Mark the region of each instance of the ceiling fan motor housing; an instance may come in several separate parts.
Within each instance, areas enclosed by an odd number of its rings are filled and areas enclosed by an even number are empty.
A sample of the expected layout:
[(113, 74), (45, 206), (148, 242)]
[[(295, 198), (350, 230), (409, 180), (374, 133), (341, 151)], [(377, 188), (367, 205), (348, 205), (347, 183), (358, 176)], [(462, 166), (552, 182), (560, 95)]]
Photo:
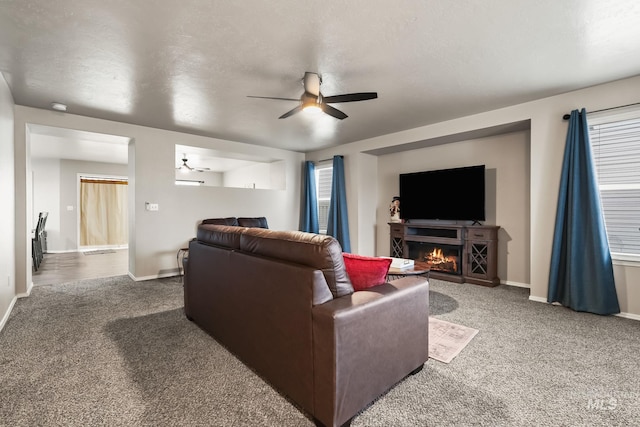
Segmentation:
[(310, 108), (321, 108), (322, 98), (321, 100), (321, 95), (317, 96), (314, 95), (305, 91), (301, 97), (301, 103), (302, 109)]
[[(321, 111), (331, 116), (340, 120), (344, 119), (348, 117), (345, 113), (327, 104), (330, 103), (339, 103), (361, 101), (373, 99), (377, 98), (377, 92), (367, 92), (343, 94), (324, 97), (320, 92), (320, 87), (322, 80), (319, 74), (306, 71), (302, 81), (304, 87), (304, 91), (299, 100), (299, 105), (280, 116), (279, 119), (287, 118), (303, 110), (312, 109)], [(258, 96), (248, 96), (252, 98), (258, 98), (291, 101), (296, 101), (296, 99), (289, 98)]]

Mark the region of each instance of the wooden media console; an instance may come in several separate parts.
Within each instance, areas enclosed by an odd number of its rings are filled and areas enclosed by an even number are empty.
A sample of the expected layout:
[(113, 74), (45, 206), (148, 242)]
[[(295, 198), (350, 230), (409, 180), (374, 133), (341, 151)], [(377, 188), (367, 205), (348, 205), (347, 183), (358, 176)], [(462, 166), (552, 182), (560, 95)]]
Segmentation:
[(501, 283), (497, 275), (497, 247), (499, 226), (475, 225), (468, 226), (462, 225), (445, 225), (401, 223), (390, 223), (390, 256), (397, 258), (405, 258), (429, 263), (431, 267), (430, 277), (438, 279), (460, 283), (467, 282), (487, 286), (495, 286)]

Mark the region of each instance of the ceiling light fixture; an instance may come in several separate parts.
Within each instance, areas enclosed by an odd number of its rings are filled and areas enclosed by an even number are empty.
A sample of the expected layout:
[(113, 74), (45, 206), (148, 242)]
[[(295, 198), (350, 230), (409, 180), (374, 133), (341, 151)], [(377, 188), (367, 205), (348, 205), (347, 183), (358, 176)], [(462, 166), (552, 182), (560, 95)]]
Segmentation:
[(57, 102), (52, 102), (51, 104), (51, 108), (57, 111), (66, 112), (67, 110), (67, 105)]
[(318, 98), (309, 96), (303, 101), (302, 110), (306, 112), (307, 113), (316, 114), (322, 112), (322, 108), (321, 106), (319, 96)]

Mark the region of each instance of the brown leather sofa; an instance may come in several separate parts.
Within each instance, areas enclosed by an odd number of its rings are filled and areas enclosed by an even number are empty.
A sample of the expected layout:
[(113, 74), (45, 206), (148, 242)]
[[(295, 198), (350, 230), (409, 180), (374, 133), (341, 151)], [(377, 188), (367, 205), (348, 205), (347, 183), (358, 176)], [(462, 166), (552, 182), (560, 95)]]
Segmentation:
[(354, 291), (345, 268), (340, 245), (333, 237), (300, 232), (208, 224), (199, 224), (196, 238), (190, 242), (188, 259), (185, 263), (184, 299), (186, 316), (206, 331), (264, 379), (310, 415), (317, 425), (332, 426), (350, 425), (351, 419), (382, 394), (408, 375), (419, 371), (428, 358), (428, 280), (420, 277), (406, 277), (361, 291)]

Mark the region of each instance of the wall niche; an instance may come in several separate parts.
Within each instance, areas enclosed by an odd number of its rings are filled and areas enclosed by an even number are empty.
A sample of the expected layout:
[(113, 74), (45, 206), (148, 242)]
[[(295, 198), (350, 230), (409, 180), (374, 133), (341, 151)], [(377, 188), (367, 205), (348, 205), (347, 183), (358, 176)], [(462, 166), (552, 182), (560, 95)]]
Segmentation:
[(176, 185), (208, 186), (256, 189), (285, 190), (285, 163), (283, 159), (255, 156), (239, 153), (175, 144), (175, 175)]

